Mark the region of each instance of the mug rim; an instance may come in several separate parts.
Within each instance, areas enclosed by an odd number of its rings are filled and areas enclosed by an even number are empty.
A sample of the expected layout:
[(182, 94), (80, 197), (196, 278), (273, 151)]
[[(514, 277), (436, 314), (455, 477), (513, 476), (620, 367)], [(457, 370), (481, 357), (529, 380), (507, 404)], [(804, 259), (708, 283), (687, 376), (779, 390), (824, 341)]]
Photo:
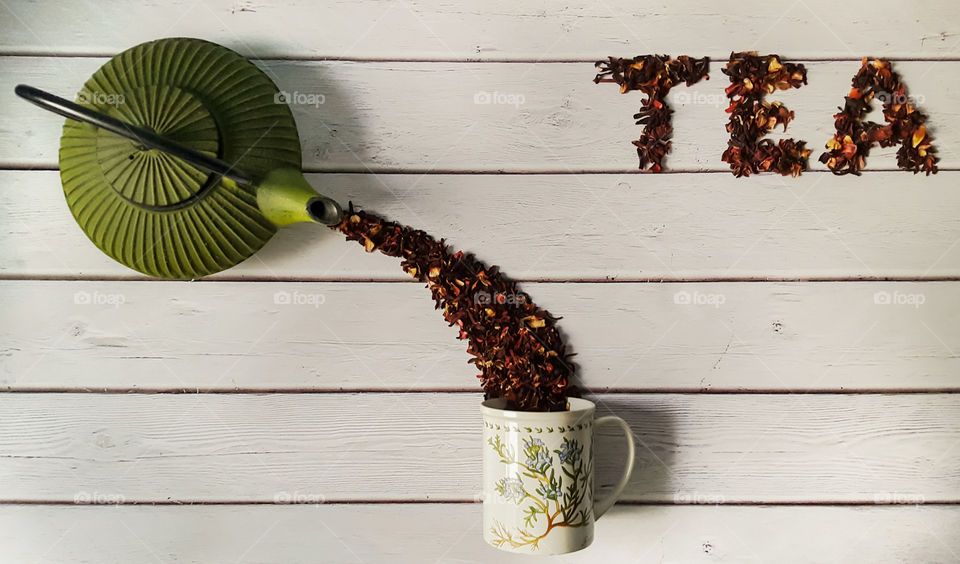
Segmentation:
[(506, 400), (502, 398), (487, 399), (481, 403), (481, 411), (484, 417), (492, 417), (510, 420), (516, 420), (534, 418), (541, 420), (567, 420), (573, 417), (588, 415), (595, 411), (596, 405), (588, 399), (572, 397), (568, 399), (569, 409), (564, 411), (553, 411), (549, 412), (506, 410), (502, 406), (506, 405)]

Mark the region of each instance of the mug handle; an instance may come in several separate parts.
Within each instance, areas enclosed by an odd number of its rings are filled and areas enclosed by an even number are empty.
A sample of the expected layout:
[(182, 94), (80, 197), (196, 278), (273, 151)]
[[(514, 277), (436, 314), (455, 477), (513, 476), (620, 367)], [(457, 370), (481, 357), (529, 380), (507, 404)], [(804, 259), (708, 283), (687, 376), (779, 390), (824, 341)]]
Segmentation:
[(611, 508), (627, 485), (631, 476), (633, 468), (635, 455), (635, 449), (632, 431), (626, 422), (619, 417), (613, 416), (605, 416), (596, 419), (594, 423), (597, 427), (607, 424), (617, 424), (623, 429), (628, 446), (627, 453), (628, 455), (626, 467), (622, 476), (612, 491), (601, 499), (595, 499), (593, 508), (595, 520), (600, 518), (605, 512)]

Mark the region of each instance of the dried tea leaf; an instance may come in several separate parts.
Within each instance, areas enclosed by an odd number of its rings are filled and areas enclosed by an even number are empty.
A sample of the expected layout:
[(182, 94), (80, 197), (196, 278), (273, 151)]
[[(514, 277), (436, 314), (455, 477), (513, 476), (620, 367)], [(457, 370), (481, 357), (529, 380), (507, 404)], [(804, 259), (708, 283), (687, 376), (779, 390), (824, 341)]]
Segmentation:
[(921, 141), (925, 138), (926, 132), (925, 126), (921, 125), (914, 132), (912, 138), (912, 145), (915, 149), (920, 145)]

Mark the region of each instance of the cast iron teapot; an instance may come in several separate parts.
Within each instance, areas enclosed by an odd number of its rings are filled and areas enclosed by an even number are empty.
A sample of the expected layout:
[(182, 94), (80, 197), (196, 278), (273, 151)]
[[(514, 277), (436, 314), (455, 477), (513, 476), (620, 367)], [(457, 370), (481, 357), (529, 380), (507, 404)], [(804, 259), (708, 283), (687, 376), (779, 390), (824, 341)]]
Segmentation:
[(296, 222), (340, 223), (343, 211), (337, 202), (315, 192), (301, 173), (301, 145), (293, 114), (273, 81), (253, 63), (230, 49), (197, 38), (167, 38), (140, 44), (110, 59), (86, 82), (75, 103), (25, 85), (16, 86), (17, 95), (68, 118), (64, 125), (59, 154), (60, 174), (68, 206), (81, 228), (96, 246), (118, 262), (149, 276), (172, 279), (194, 279), (230, 268), (257, 252), (281, 226)]

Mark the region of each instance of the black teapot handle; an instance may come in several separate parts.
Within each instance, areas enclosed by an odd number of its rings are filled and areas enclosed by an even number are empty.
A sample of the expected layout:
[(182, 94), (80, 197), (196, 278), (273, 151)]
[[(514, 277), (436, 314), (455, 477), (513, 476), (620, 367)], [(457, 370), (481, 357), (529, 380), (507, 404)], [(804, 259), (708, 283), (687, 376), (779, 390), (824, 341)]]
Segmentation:
[(70, 119), (88, 123), (136, 142), (147, 148), (156, 149), (179, 158), (193, 165), (241, 184), (253, 184), (253, 178), (227, 162), (184, 146), (156, 133), (90, 109), (45, 91), (22, 84), (15, 87), (15, 94), (40, 107)]

